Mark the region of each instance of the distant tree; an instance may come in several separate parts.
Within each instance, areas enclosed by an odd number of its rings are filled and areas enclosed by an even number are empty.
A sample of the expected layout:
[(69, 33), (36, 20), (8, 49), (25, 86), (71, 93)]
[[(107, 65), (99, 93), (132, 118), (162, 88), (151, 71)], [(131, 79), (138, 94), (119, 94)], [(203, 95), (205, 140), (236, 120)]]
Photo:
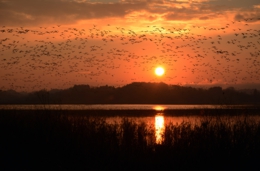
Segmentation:
[(134, 104), (143, 104), (148, 103), (153, 104), (157, 103), (170, 104), (260, 104), (260, 94), (257, 89), (252, 90), (248, 89), (242, 91), (238, 91), (233, 87), (229, 87), (223, 90), (220, 86), (212, 87), (207, 89), (190, 87), (186, 87), (178, 85), (169, 85), (162, 82), (161, 83), (141, 82), (134, 82), (118, 88), (108, 85), (96, 87), (91, 87), (88, 85), (75, 85), (70, 88), (62, 90), (55, 89), (48, 91), (45, 89), (30, 93), (19, 93), (13, 90), (8, 90), (6, 91), (0, 90), (0, 103), (3, 104), (45, 104), (112, 104), (116, 103), (127, 104), (127, 103)]
[(207, 92), (208, 99), (211, 103), (218, 104), (223, 104), (224, 102), (222, 87), (212, 87), (208, 89), (208, 94)]
[(40, 104), (47, 105), (45, 104), (50, 104), (50, 96), (49, 92), (45, 89), (41, 89), (43, 90), (37, 91), (34, 93), (37, 97), (40, 103)]

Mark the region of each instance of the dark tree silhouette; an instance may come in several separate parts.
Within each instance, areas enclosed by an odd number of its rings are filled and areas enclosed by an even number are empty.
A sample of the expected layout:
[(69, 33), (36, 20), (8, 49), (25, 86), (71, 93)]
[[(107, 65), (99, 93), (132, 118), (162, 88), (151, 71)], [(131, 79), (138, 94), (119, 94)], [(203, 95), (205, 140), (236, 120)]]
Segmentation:
[(54, 89), (49, 91), (43, 90), (27, 93), (19, 93), (13, 90), (4, 91), (0, 90), (0, 103), (3, 104), (221, 104), (219, 105), (228, 104), (260, 104), (260, 94), (257, 89), (237, 90), (233, 87), (229, 87), (225, 89), (221, 87), (213, 87), (206, 89), (190, 87), (186, 87), (177, 85), (169, 85), (162, 83), (134, 82), (121, 87), (106, 86), (92, 87), (88, 85), (75, 85), (72, 87), (67, 89), (61, 90)]

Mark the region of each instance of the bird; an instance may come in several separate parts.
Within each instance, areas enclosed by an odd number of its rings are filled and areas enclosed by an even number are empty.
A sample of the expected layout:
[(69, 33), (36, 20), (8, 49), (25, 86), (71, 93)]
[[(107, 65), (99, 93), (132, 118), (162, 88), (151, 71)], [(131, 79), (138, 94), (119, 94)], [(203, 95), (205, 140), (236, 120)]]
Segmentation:
[[(137, 30), (115, 26), (108, 24), (101, 28), (96, 23), (88, 28), (77, 28), (60, 25), (49, 27), (30, 28), (22, 27), (13, 28), (6, 26), (1, 26), (0, 51), (0, 77), (1, 87), (23, 90), (34, 90), (46, 88), (56, 88), (69, 86), (80, 83), (95, 83), (105, 79), (125, 83), (131, 80), (152, 81), (155, 79), (150, 77), (145, 78), (142, 76), (152, 71), (155, 65), (162, 64), (169, 69), (169, 74), (165, 78), (166, 82), (179, 84), (176, 80), (180, 82), (185, 82), (191, 79), (191, 82), (212, 84), (222, 82), (228, 84), (232, 84), (250, 82), (259, 82), (260, 58), (260, 30), (255, 28), (250, 29), (250, 24), (249, 20), (237, 22), (231, 21), (222, 26), (213, 28), (194, 25), (187, 29), (176, 26), (172, 27), (152, 25), (145, 25), (143, 29)], [(209, 32), (210, 36), (202, 33)], [(201, 30), (200, 34), (196, 31)], [(232, 28), (236, 25), (236, 29)], [(135, 74), (131, 74), (134, 70)]]

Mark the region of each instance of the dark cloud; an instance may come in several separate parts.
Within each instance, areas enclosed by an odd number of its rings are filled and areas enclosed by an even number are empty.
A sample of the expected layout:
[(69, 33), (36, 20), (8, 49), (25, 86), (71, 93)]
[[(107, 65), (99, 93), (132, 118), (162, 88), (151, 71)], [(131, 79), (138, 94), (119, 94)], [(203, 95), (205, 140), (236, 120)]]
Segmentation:
[(230, 8), (251, 8), (256, 5), (259, 5), (260, 3), (260, 1), (258, 0), (208, 0), (210, 1), (206, 2), (207, 4), (219, 6), (224, 6)]
[(196, 11), (184, 8), (180, 9), (175, 9), (175, 12), (170, 12), (168, 13), (163, 17), (167, 20), (192, 20), (190, 19), (196, 18), (198, 12)]
[(235, 15), (234, 20), (236, 21), (240, 21), (253, 22), (260, 21), (260, 11), (258, 10), (255, 11), (246, 12), (242, 12)]
[(110, 17), (122, 17), (131, 12), (136, 10), (145, 9), (146, 3), (142, 2), (134, 3), (98, 3), (82, 2), (58, 0), (22, 0), (11, 0), (7, 1), (0, 1), (0, 17), (1, 15), (0, 23), (4, 24), (15, 25), (26, 25), (30, 24), (32, 25), (40, 23), (48, 23), (51, 21), (55, 23), (71, 23), (83, 19), (103, 18)]
[(196, 2), (189, 3), (189, 7), (175, 8), (177, 7), (168, 8), (166, 13), (167, 13), (164, 17), (168, 20), (191, 20), (195, 18), (197, 18), (201, 20), (207, 20), (215, 18), (221, 15), (225, 15), (226, 12), (236, 11), (240, 11), (244, 14), (239, 14), (234, 18), (237, 20), (244, 20), (257, 21), (260, 15), (259, 14), (259, 9), (256, 9), (255, 6), (260, 4), (260, 0), (228, 0), (230, 1), (224, 0), (208, 0), (210, 1), (200, 3)]
[[(249, 18), (242, 13), (250, 8), (254, 9), (254, 6), (260, 4), (259, 0), (242, 0), (238, 1), (232, 0), (210, 0), (207, 2), (185, 1), (149, 0), (127, 0), (115, 2), (116, 0), (109, 1), (101, 0), (98, 1), (94, 0), (83, 1), (85, 0), (0, 0), (0, 21), (1, 25), (17, 26), (47, 24), (71, 24), (75, 23), (79, 20), (94, 19), (100, 19), (110, 17), (118, 17), (123, 18), (128, 14), (135, 11), (146, 11), (152, 15), (155, 14), (163, 14), (166, 20), (189, 20), (196, 18), (203, 20), (214, 17), (215, 16), (206, 16), (210, 13), (224, 13), (226, 12), (240, 10), (241, 14), (238, 14), (235, 18), (236, 20)], [(253, 17), (258, 17), (260, 13), (258, 13)]]
[(206, 20), (211, 19), (207, 16), (203, 16), (203, 17), (198, 18), (201, 20)]

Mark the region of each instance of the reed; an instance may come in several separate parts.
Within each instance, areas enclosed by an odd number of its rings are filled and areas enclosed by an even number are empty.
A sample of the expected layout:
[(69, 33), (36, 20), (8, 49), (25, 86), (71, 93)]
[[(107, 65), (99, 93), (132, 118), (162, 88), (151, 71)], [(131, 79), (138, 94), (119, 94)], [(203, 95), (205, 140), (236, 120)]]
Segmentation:
[(143, 122), (140, 123), (127, 117), (122, 118), (120, 122), (108, 123), (105, 117), (93, 117), (89, 115), (66, 113), (66, 111), (19, 111), (11, 110), (9, 111), (1, 111), (0, 120), (0, 128), (1, 142), (0, 146), (1, 154), (4, 158), (2, 168), (6, 170), (20, 169), (25, 170), (44, 170), (48, 169), (55, 170), (103, 170), (114, 169), (118, 170), (165, 169), (173, 169), (182, 170), (194, 168), (207, 169), (240, 168), (248, 169), (251, 167), (259, 167), (254, 161), (260, 158), (260, 122), (252, 119), (248, 116), (209, 116), (201, 117), (197, 123), (183, 122), (179, 124), (168, 123), (165, 127), (165, 131), (162, 136), (163, 140), (160, 144), (156, 144), (155, 129), (153, 125), (149, 125)]

